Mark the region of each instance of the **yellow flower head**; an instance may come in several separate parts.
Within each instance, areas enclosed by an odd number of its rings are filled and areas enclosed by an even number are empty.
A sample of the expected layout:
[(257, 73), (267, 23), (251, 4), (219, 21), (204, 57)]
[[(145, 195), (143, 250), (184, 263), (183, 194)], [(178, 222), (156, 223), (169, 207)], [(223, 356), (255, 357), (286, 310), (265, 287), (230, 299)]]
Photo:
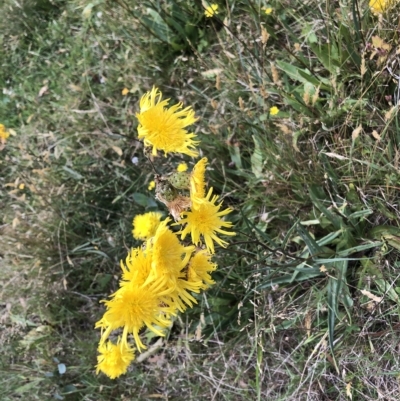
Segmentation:
[(184, 278), (179, 278), (176, 282), (175, 290), (168, 296), (171, 300), (171, 301), (176, 307), (180, 312), (184, 312), (187, 308), (187, 306), (191, 307), (198, 302), (188, 291), (199, 293), (201, 287), (202, 281), (196, 281), (198, 282), (192, 281), (190, 282)]
[(201, 281), (201, 289), (206, 289), (216, 282), (212, 279), (209, 273), (216, 270), (217, 264), (211, 262), (211, 256), (205, 251), (203, 250), (198, 252), (191, 258), (188, 269), (187, 276), (187, 282), (194, 282)]
[(194, 157), (198, 155), (197, 151), (193, 149), (200, 142), (192, 140), (197, 136), (187, 131), (185, 127), (191, 125), (197, 120), (191, 107), (183, 108), (182, 102), (168, 108), (169, 99), (161, 100), (162, 94), (157, 88), (153, 87), (151, 91), (143, 95), (140, 101), (140, 112), (136, 115), (139, 121), (138, 132), (138, 139), (144, 139), (144, 146), (152, 146), (152, 154), (156, 155), (158, 149), (164, 151), (165, 155), (172, 152), (182, 153)]
[(269, 7), (268, 7), (266, 8), (265, 9), (265, 14), (269, 15), (273, 12), (273, 8)]
[(156, 181), (151, 181), (148, 186), (148, 190), (150, 191), (154, 189), (156, 185), (155, 182)]
[(8, 131), (7, 132), (4, 125), (2, 124), (0, 124), (0, 143), (5, 143), (7, 138), (11, 135), (10, 134)]
[(146, 253), (143, 249), (139, 248), (131, 249), (126, 258), (125, 264), (121, 260), (120, 264), (122, 271), (122, 279), (121, 286), (126, 285), (127, 282), (131, 282), (135, 281), (136, 284), (141, 285), (145, 283), (149, 277), (151, 270), (151, 266), (152, 260), (151, 253)]
[(127, 369), (130, 364), (135, 358), (133, 349), (126, 344), (118, 344), (116, 345), (109, 341), (99, 344), (98, 352), (101, 354), (97, 357), (98, 363), (96, 366), (96, 373), (97, 375), (100, 371), (104, 373), (112, 379), (114, 379), (119, 376), (126, 373)]
[(220, 212), (221, 204), (217, 205), (215, 204), (218, 198), (215, 194), (211, 199), (212, 191), (211, 187), (206, 197), (201, 199), (196, 199), (196, 202), (193, 206), (191, 211), (182, 213), (185, 217), (180, 221), (180, 224), (186, 224), (186, 226), (181, 232), (181, 239), (185, 238), (187, 234), (191, 233), (192, 242), (197, 246), (200, 242), (200, 235), (204, 238), (205, 245), (209, 253), (215, 253), (213, 240), (222, 247), (226, 247), (228, 243), (218, 238), (216, 234), (219, 233), (227, 235), (235, 235), (235, 233), (223, 230), (224, 227), (228, 228), (232, 227), (232, 223), (223, 221), (221, 217), (229, 214), (232, 210), (228, 208)]
[(182, 271), (187, 264), (195, 247), (193, 246), (185, 246), (181, 244), (177, 235), (169, 229), (167, 225), (170, 220), (169, 217), (160, 224), (154, 237), (146, 243), (146, 250), (152, 254), (152, 267), (154, 278), (162, 281), (166, 289), (173, 291), (176, 284), (176, 280), (184, 275)]
[(188, 167), (186, 163), (184, 162), (182, 163), (180, 163), (177, 168), (178, 173), (179, 172), (183, 172), (187, 171)]
[(148, 212), (148, 213), (137, 215), (133, 220), (133, 228), (132, 233), (134, 238), (138, 240), (146, 240), (154, 236), (158, 226), (159, 226), (162, 217), (162, 213), (158, 212)]
[(217, 11), (219, 7), (217, 4), (212, 4), (206, 8), (204, 13), (207, 18), (209, 18), (215, 15), (216, 14), (218, 14), (218, 11)]
[(123, 96), (124, 96), (128, 95), (129, 91), (129, 89), (125, 87), (122, 91), (123, 92), (121, 92)]
[(192, 202), (195, 202), (195, 198), (205, 198), (205, 173), (208, 160), (204, 157), (196, 163), (191, 174), (190, 181), (190, 194)]
[(370, 0), (369, 2), (369, 6), (373, 14), (381, 14), (395, 1), (385, 0)]
[(279, 112), (279, 108), (275, 106), (271, 107), (269, 111), (271, 116), (277, 115)]
[(123, 327), (122, 338), (122, 346), (127, 345), (127, 338), (128, 334), (132, 333), (137, 347), (139, 351), (146, 347), (141, 341), (139, 335), (140, 329), (145, 326), (159, 336), (164, 336), (162, 329), (168, 327), (171, 322), (166, 316), (176, 315), (176, 308), (170, 306), (165, 303), (165, 296), (167, 291), (163, 290), (160, 281), (154, 281), (148, 284), (138, 284), (138, 280), (132, 280), (121, 287), (112, 295), (112, 299), (108, 301), (103, 301), (107, 308), (101, 320), (96, 323), (95, 327), (103, 329), (100, 344), (103, 344), (107, 339), (112, 331)]

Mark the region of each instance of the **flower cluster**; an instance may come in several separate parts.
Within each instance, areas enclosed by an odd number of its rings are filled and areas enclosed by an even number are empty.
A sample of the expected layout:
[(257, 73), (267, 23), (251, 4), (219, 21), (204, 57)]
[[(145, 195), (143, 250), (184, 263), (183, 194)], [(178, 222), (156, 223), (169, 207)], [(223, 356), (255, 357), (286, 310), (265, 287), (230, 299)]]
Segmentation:
[[(121, 261), (122, 276), (118, 290), (107, 300), (102, 301), (106, 307), (106, 311), (95, 327), (102, 330), (98, 351), (97, 373), (101, 371), (113, 379), (125, 373), (129, 365), (134, 360), (134, 347), (128, 342), (128, 335), (133, 338), (136, 348), (139, 352), (146, 348), (139, 335), (142, 328), (146, 328), (159, 336), (164, 336), (164, 330), (172, 325), (172, 318), (197, 302), (193, 294), (209, 288), (214, 282), (210, 275), (218, 266), (211, 260), (215, 250), (214, 243), (226, 248), (229, 243), (219, 238), (220, 234), (232, 236), (236, 234), (226, 230), (232, 228), (232, 223), (222, 219), (233, 210), (229, 208), (221, 210), (222, 204), (218, 202), (218, 196), (213, 194), (213, 188), (206, 189), (205, 173), (208, 161), (204, 156), (195, 165), (191, 173), (187, 173), (187, 163), (180, 164), (174, 173), (164, 176), (156, 175), (154, 179), (156, 188), (156, 198), (166, 205), (176, 223), (171, 224), (171, 218), (162, 219), (162, 214), (158, 212), (151, 212), (136, 216), (133, 221), (133, 235), (136, 239), (144, 241), (141, 247), (131, 249), (125, 261)], [(169, 100), (161, 100), (162, 94), (154, 87), (151, 92), (145, 93), (140, 102), (140, 112), (137, 116), (139, 123), (138, 131), (146, 146), (152, 147), (152, 154), (156, 155), (157, 151), (185, 153), (191, 156), (197, 155), (195, 135), (187, 132), (185, 127), (196, 121), (193, 110), (189, 107), (182, 110), (182, 104), (166, 108)], [(109, 338), (116, 329), (120, 334), (114, 342)], [(191, 243), (183, 242), (187, 236), (191, 239)], [(175, 226), (180, 226), (178, 230), (173, 230)]]

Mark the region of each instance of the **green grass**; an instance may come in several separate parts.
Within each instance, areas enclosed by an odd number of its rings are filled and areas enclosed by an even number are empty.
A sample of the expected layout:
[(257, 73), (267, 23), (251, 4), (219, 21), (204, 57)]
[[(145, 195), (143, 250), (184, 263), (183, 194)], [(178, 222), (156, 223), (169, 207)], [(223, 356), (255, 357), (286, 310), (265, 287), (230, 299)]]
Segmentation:
[[(386, 67), (398, 74), (395, 55), (399, 40), (397, 26), (398, 5), (379, 18), (370, 14), (367, 2), (277, 2), (234, 1), (219, 3), (219, 14), (207, 20), (200, 1), (165, 2), (103, 1), (90, 4), (84, 1), (8, 0), (1, 5), (0, 40), (0, 121), (15, 133), (0, 152), (0, 219), (1, 317), (0, 398), (4, 401), (22, 399), (108, 400), (112, 399), (227, 400), (349, 400), (398, 400), (400, 367), (398, 356), (400, 233), (398, 228), (399, 124), (395, 97), (397, 85)], [(198, 305), (178, 317), (163, 340), (144, 334), (151, 352), (116, 381), (94, 373), (99, 332), (93, 326), (105, 310), (100, 302), (117, 289), (120, 275), (119, 261), (138, 243), (131, 236), (133, 216), (151, 210), (166, 211), (147, 188), (154, 174), (136, 134), (138, 101), (155, 84), (165, 96), (193, 107), (199, 120), (193, 128), (201, 141), (201, 154), (209, 158), (208, 182), (234, 211), (230, 216), (237, 233), (227, 249), (217, 249), (216, 285), (198, 298)], [(192, 167), (193, 159), (177, 157), (154, 159), (155, 170), (165, 175), (184, 159)], [(275, 117), (268, 112), (275, 105), (281, 110)], [(273, 14), (265, 15), (263, 6), (272, 6)], [(126, 97), (120, 93), (125, 87), (131, 91)]]

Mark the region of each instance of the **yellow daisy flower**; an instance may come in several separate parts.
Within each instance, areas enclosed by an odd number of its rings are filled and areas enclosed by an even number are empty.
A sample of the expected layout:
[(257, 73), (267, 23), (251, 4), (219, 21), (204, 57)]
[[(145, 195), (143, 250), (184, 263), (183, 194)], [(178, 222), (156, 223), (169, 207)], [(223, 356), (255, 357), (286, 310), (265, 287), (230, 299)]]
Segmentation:
[(162, 217), (162, 213), (158, 212), (148, 212), (148, 213), (137, 215), (133, 220), (133, 228), (132, 233), (134, 238), (138, 240), (147, 240), (153, 236), (154, 236), (158, 226), (159, 226)]
[(154, 189), (156, 185), (155, 181), (151, 181), (148, 186), (148, 190), (150, 191)]
[(388, 7), (394, 3), (394, 1), (386, 0), (370, 0), (369, 2), (369, 6), (373, 14), (382, 14)]
[(271, 107), (269, 111), (271, 116), (277, 115), (279, 112), (280, 111), (278, 107), (274, 106), (272, 107)]
[(125, 87), (121, 92), (122, 95), (124, 96), (128, 95), (129, 91), (129, 89)]
[(139, 248), (131, 249), (126, 258), (125, 263), (121, 260), (120, 264), (122, 271), (122, 279), (121, 286), (125, 285), (127, 282), (131, 282), (135, 281), (136, 284), (141, 285), (145, 283), (149, 277), (151, 270), (151, 266), (152, 260), (151, 253), (146, 253), (143, 249)]
[(98, 350), (100, 354), (97, 358), (98, 363), (96, 366), (96, 373), (97, 375), (100, 371), (104, 373), (112, 379), (114, 379), (119, 376), (126, 373), (127, 369), (130, 364), (135, 358), (133, 349), (126, 344), (113, 344), (110, 340), (99, 345)]
[(95, 328), (100, 328), (104, 330), (101, 337), (100, 346), (106, 341), (112, 331), (123, 327), (121, 346), (127, 346), (127, 335), (132, 333), (138, 350), (147, 348), (140, 339), (139, 334), (140, 329), (145, 326), (158, 336), (164, 336), (162, 329), (168, 327), (171, 322), (166, 316), (176, 315), (176, 308), (165, 303), (165, 294), (171, 291), (164, 291), (160, 280), (152, 282), (148, 284), (138, 284), (136, 280), (132, 280), (121, 287), (112, 295), (112, 299), (104, 302), (107, 308), (101, 320), (96, 323)]
[(187, 234), (191, 234), (193, 244), (198, 245), (200, 242), (200, 235), (204, 238), (205, 245), (209, 253), (214, 254), (214, 241), (222, 247), (225, 247), (229, 244), (217, 237), (217, 233), (233, 236), (236, 233), (230, 232), (223, 229), (232, 227), (232, 223), (223, 221), (221, 217), (230, 213), (232, 209), (228, 208), (220, 212), (221, 204), (217, 205), (215, 204), (219, 196), (214, 195), (211, 199), (212, 191), (211, 187), (206, 197), (202, 199), (197, 199), (191, 211), (183, 213), (184, 217), (180, 222), (180, 224), (186, 224), (186, 226), (181, 232), (181, 239), (185, 238)]
[(200, 142), (192, 140), (197, 136), (187, 131), (185, 127), (191, 125), (197, 120), (191, 107), (183, 108), (182, 102), (168, 108), (169, 99), (161, 101), (162, 94), (157, 88), (153, 87), (151, 91), (142, 96), (140, 103), (140, 112), (136, 115), (139, 121), (138, 132), (138, 138), (144, 140), (145, 146), (152, 146), (152, 154), (156, 155), (158, 150), (164, 151), (164, 154), (175, 152), (186, 154), (193, 157), (197, 156), (198, 152), (192, 149)]
[(216, 270), (217, 264), (211, 262), (211, 256), (205, 251), (203, 250), (196, 253), (191, 259), (189, 265), (187, 274), (187, 278), (188, 282), (201, 282), (201, 286), (200, 288), (205, 290), (215, 283), (212, 279), (209, 273)]
[(146, 251), (152, 253), (152, 266), (154, 279), (161, 280), (165, 288), (170, 290), (171, 293), (175, 288), (177, 280), (183, 276), (182, 270), (187, 264), (194, 250), (195, 246), (185, 246), (181, 244), (177, 235), (169, 229), (167, 225), (170, 220), (168, 217), (159, 226), (156, 233), (153, 238), (146, 242)]
[(217, 11), (219, 7), (217, 4), (211, 4), (211, 5), (205, 8), (205, 12), (204, 13), (207, 18), (209, 18), (215, 15), (216, 14), (218, 14), (218, 11)]
[(184, 162), (182, 163), (180, 163), (177, 168), (178, 173), (179, 172), (183, 172), (187, 171), (188, 167), (186, 163)]
[(265, 8), (265, 13), (266, 15), (270, 15), (273, 11), (273, 8), (269, 7)]

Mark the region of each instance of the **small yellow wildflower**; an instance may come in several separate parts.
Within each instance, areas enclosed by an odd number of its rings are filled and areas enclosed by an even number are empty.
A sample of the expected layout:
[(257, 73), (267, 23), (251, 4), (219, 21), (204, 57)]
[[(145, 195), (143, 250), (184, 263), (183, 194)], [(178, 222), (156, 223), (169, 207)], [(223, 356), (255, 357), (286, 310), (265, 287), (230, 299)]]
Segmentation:
[(265, 8), (265, 13), (266, 15), (270, 15), (273, 11), (273, 8), (269, 7)]
[(370, 0), (369, 2), (369, 6), (373, 14), (380, 14), (384, 12), (389, 6), (394, 1), (382, 0)]
[(5, 143), (7, 138), (11, 135), (10, 134), (8, 131), (7, 132), (4, 125), (2, 124), (0, 124), (0, 143)]
[(228, 208), (224, 210), (220, 211), (222, 204), (216, 204), (218, 198), (217, 194), (212, 197), (212, 189), (211, 187), (206, 197), (197, 199), (190, 212), (184, 212), (184, 217), (180, 222), (180, 224), (185, 225), (183, 230), (180, 232), (182, 241), (186, 236), (187, 234), (191, 234), (192, 243), (199, 246), (200, 240), (200, 236), (202, 236), (208, 252), (211, 254), (215, 253), (214, 246), (214, 241), (222, 247), (226, 247), (229, 243), (218, 238), (217, 234), (223, 234), (231, 236), (236, 234), (234, 232), (226, 231), (225, 228), (231, 228), (233, 224), (220, 218), (230, 213), (232, 209)]
[(193, 157), (197, 157), (198, 153), (194, 148), (199, 142), (194, 140), (196, 135), (187, 131), (185, 127), (192, 125), (197, 119), (193, 110), (190, 106), (183, 109), (182, 102), (168, 108), (169, 99), (162, 100), (162, 94), (157, 88), (153, 87), (151, 91), (142, 96), (140, 103), (140, 112), (136, 115), (139, 121), (138, 132), (138, 138), (143, 140), (146, 147), (152, 147), (152, 154), (157, 156), (157, 150), (163, 150), (165, 155), (172, 152), (183, 153)]
[(184, 162), (182, 163), (180, 163), (177, 168), (178, 173), (179, 172), (183, 172), (187, 171), (188, 167), (186, 163)]
[(129, 93), (129, 89), (125, 87), (122, 91), (123, 92), (121, 92), (123, 96), (125, 96)]
[(148, 189), (149, 191), (154, 189), (156, 185), (155, 182), (156, 181), (151, 181), (148, 186)]
[(23, 190), (25, 188), (25, 184), (23, 183), (21, 183), (18, 188), (21, 190)]
[(98, 362), (96, 368), (96, 375), (101, 371), (112, 379), (114, 379), (119, 376), (126, 373), (127, 369), (129, 365), (134, 359), (134, 354), (133, 349), (126, 344), (114, 344), (108, 341), (99, 346), (98, 350), (100, 354), (97, 358)]
[(277, 115), (279, 112), (279, 108), (275, 106), (271, 107), (269, 111), (271, 116)]
[(209, 18), (215, 15), (216, 14), (218, 14), (218, 10), (217, 12), (219, 6), (216, 4), (212, 4), (206, 8), (204, 13), (207, 18)]
[(146, 240), (154, 236), (162, 218), (162, 214), (159, 212), (148, 212), (148, 213), (136, 215), (133, 221), (133, 228), (132, 233), (135, 239), (142, 240)]

